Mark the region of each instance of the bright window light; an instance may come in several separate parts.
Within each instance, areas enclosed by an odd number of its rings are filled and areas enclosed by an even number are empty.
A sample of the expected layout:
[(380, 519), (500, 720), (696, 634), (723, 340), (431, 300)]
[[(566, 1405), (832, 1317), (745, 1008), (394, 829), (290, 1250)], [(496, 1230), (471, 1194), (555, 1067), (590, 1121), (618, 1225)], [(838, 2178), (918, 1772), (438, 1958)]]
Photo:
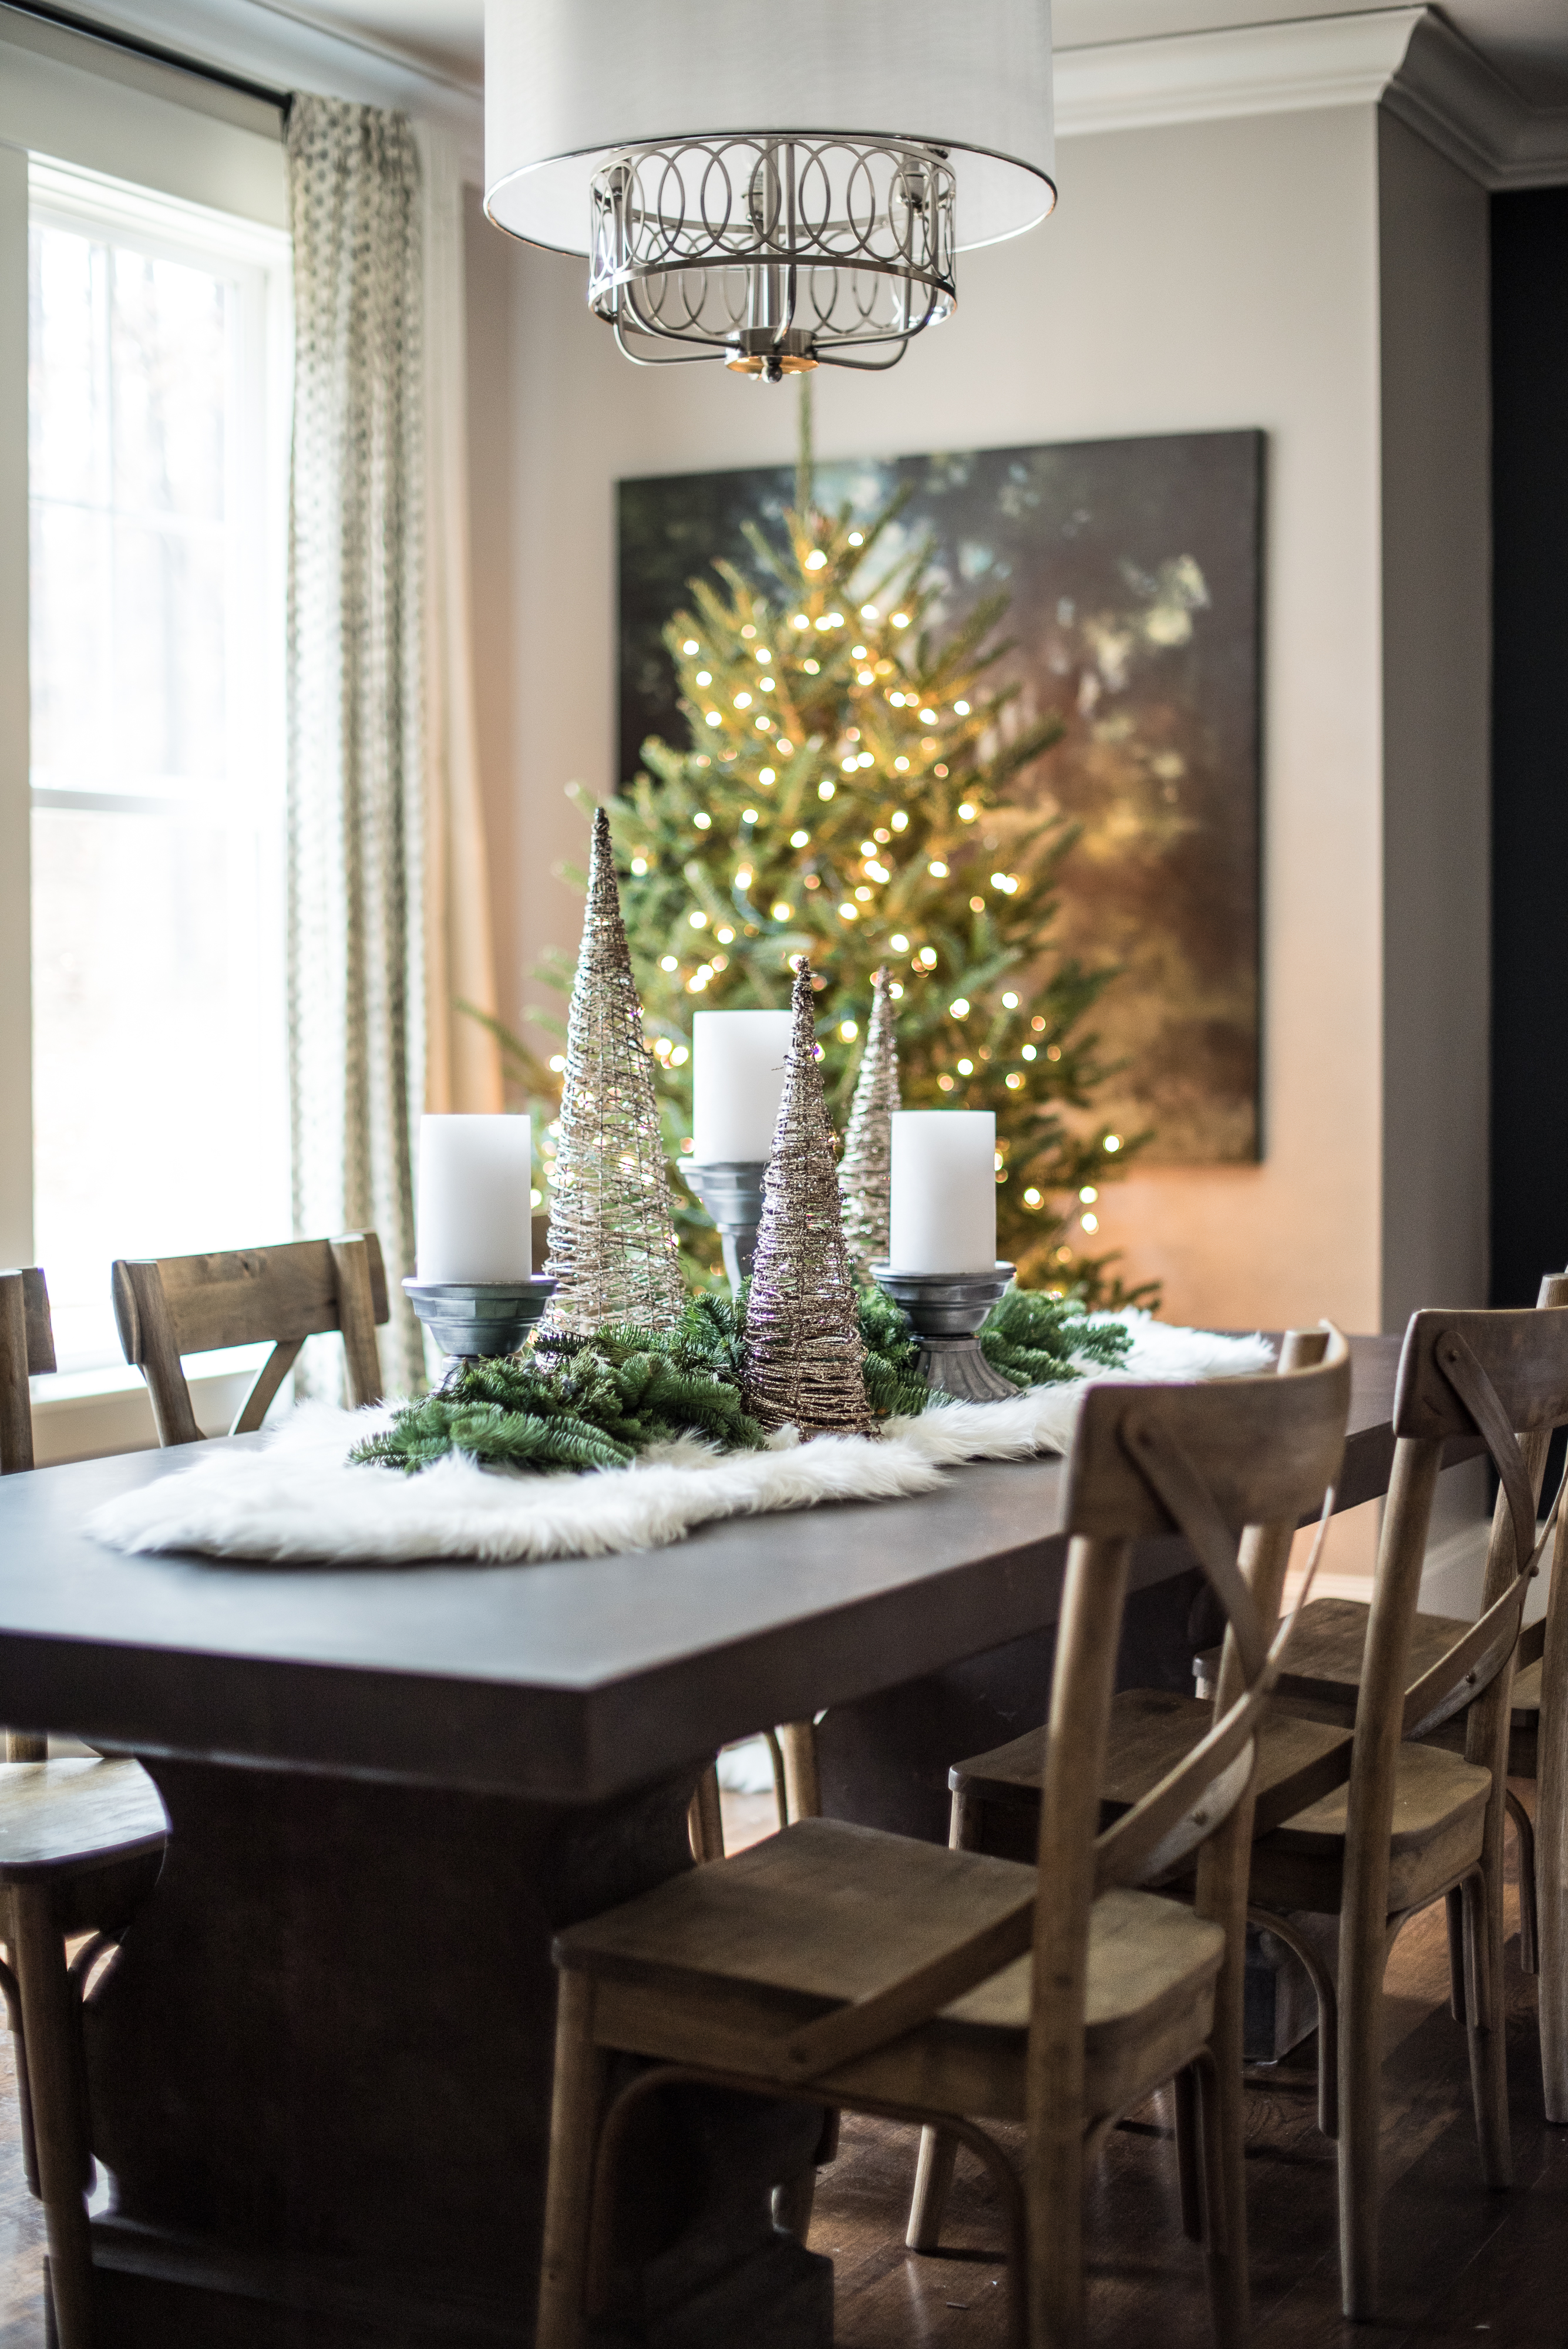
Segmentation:
[(239, 222), (36, 164), (31, 178), (29, 267), (31, 742), (35, 1252), (48, 1278), (61, 1369), (88, 1370), (121, 1360), (108, 1298), (110, 1258), (267, 1243), (290, 1236), (290, 1177), (283, 954), (283, 694), (286, 238)]

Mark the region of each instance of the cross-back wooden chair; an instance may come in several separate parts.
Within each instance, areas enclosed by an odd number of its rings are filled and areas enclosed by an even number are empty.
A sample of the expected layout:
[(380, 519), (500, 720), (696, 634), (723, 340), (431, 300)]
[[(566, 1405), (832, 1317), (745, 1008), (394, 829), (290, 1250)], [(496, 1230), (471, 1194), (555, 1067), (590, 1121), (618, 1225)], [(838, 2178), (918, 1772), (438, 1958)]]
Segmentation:
[(330, 1239), (306, 1240), (238, 1251), (153, 1259), (116, 1259), (111, 1276), (114, 1313), (126, 1361), (142, 1370), (161, 1446), (201, 1441), (181, 1357), (270, 1340), (274, 1347), (228, 1432), (236, 1435), (256, 1430), (308, 1337), (337, 1330), (343, 1336), (349, 1397), (356, 1407), (381, 1401), (383, 1391), (375, 1330), (390, 1318), (388, 1288), (379, 1242), (374, 1233), (350, 1233)]
[[(1538, 1819), (1504, 1784), (1502, 1804), (1518, 1838), (1521, 1968), (1541, 1978), (1539, 2002), (1543, 2089), (1547, 2118), (1568, 2123), (1568, 1576), (1562, 1571), (1568, 1550), (1568, 1512), (1559, 1512), (1544, 1614), (1521, 1630), (1514, 1659), (1507, 1775), (1538, 1782)], [(1359, 1687), (1368, 1611), (1366, 1605), (1340, 1599), (1316, 1602), (1306, 1610), (1282, 1688), (1300, 1691), (1314, 1702), (1340, 1702), (1353, 1708)], [(1482, 1609), (1497, 1604), (1511, 1586), (1516, 1566), (1512, 1506), (1506, 1488), (1499, 1488), (1482, 1583)], [(1466, 1619), (1417, 1613), (1407, 1669), (1414, 1676), (1428, 1670), (1471, 1629)], [(1488, 1815), (1488, 1943), (1500, 1953), (1503, 1943), (1501, 1828), (1495, 1789)], [(1428, 1734), (1481, 1761), (1490, 1723), (1479, 1721), (1475, 1753), (1468, 1709)], [(1449, 1895), (1455, 2015), (1463, 2021), (1462, 1895)], [(1539, 1496), (1548, 1446), (1546, 1435), (1535, 1431), (1521, 1441), (1533, 1503)], [(1548, 1274), (1541, 1282), (1537, 1310), (1568, 1308), (1568, 1274)]]
[[(1350, 1781), (1257, 1843), (1252, 1855), (1252, 1916), (1272, 1930), (1296, 1911), (1338, 1915), (1338, 2149), (1342, 2290), (1345, 2315), (1368, 2320), (1376, 2304), (1383, 1976), (1392, 1942), (1406, 1921), (1440, 1898), (1449, 1903), (1458, 2009), (1467, 2024), (1481, 2174), (1489, 2189), (1508, 2186), (1511, 2169), (1501, 1992), (1504, 1799), (1514, 1655), (1527, 1588), (1552, 1531), (1536, 1537), (1536, 1498), (1552, 1428), (1568, 1421), (1568, 1317), (1556, 1310), (1417, 1312), (1407, 1328), (1395, 1399), (1396, 1452), (1357, 1682)], [(1454, 1624), (1434, 1657), (1430, 1637), (1417, 1650), (1417, 1601), (1444, 1444), (1480, 1433), (1503, 1486), (1478, 1622)], [(1321, 1657), (1303, 1673), (1293, 1648), (1281, 1684), (1322, 1698)], [(1464, 1753), (1432, 1741), (1464, 1714)]]
[[(1075, 2349), (1083, 2338), (1082, 2194), (1085, 2165), (1118, 2116), (1173, 2076), (1198, 2073), (1211, 2282), (1226, 2261), (1241, 2271), (1243, 2288), (1213, 2291), (1216, 2332), (1229, 2344), (1245, 2334), (1244, 2215), (1226, 2172), (1212, 2041), (1216, 1982), (1242, 1928), (1146, 1889), (1186, 1873), (1245, 1799), (1259, 1724), (1281, 1658), (1237, 1567), (1237, 1537), (1248, 1523), (1296, 1525), (1338, 1475), (1349, 1393), (1347, 1350), (1335, 1335), (1324, 1364), (1289, 1375), (1202, 1385), (1096, 1384), (1086, 1392), (1065, 1484), (1064, 1529), (1071, 1537), (1054, 1678), (1036, 1867), (811, 1817), (732, 1858), (700, 1868), (561, 1936), (556, 2078), (538, 2349), (579, 2349), (587, 2319), (613, 2304), (617, 2164), (635, 2109), (665, 2085), (696, 2082), (945, 2125), (980, 2154), (997, 2182), (1010, 2232), (1012, 2339), (1037, 2349)], [(1236, 1631), (1241, 1692), (1209, 1735), (1108, 1828), (1101, 1830), (1099, 1791), (1132, 1543), (1187, 1529)], [(982, 2122), (1025, 2122), (1028, 2148), (1022, 2180)], [(612, 2095), (608, 2077), (617, 2053), (647, 2058), (652, 2067)]]
[[(1223, 1836), (1207, 1847), (1199, 1865), (1208, 1914), (1223, 1899), (1241, 1935), (1220, 1980), (1216, 2030), (1228, 2053), (1219, 2073), (1222, 2083), (1239, 2082), (1244, 2033), (1244, 1915), (1246, 1849), (1251, 1837), (1268, 1832), (1348, 1776), (1351, 1742), (1350, 1727), (1283, 1712), (1275, 1704), (1261, 1722), (1253, 1783)], [(1101, 1794), (1101, 1819), (1107, 1824), (1128, 1810), (1210, 1731), (1240, 1694), (1241, 1659), (1233, 1641), (1215, 1656), (1216, 1692), (1204, 1700), (1165, 1690), (1124, 1690), (1113, 1698)], [(950, 1769), (950, 1847), (1018, 1855), (1023, 1840), (1036, 1838), (1048, 1732), (1042, 1726)], [(906, 2240), (912, 2251), (937, 2251), (958, 2142), (940, 2128), (923, 2130)], [(1262, 1624), (1277, 1625), (1295, 1525), (1251, 1526), (1241, 1548), (1239, 1564)], [(1322, 1361), (1329, 1342), (1327, 1330), (1287, 1331), (1276, 1367), (1283, 1376)], [(1336, 2075), (1332, 2061), (1322, 2075), (1323, 2123), (1331, 2136)], [(1239, 2109), (1227, 2115), (1225, 2140), (1239, 2159), (1242, 2125)], [(1185, 2141), (1191, 2138), (1189, 2100), (1179, 2094), (1177, 2125)], [(1317, 1954), (1307, 1942), (1303, 1948), (1312, 1968), (1324, 1974)], [(1230, 1876), (1239, 1867), (1242, 1877), (1239, 1897)], [(1333, 2033), (1331, 1989), (1324, 2033)], [(1189, 2142), (1182, 2174), (1192, 2168)]]
[[(80, 2034), (82, 1996), (98, 1961), (120, 1938), (156, 1879), (167, 1837), (167, 1821), (152, 1782), (134, 1760), (48, 1759), (44, 1737), (8, 1733), (8, 1759), (0, 1771), (0, 1987), (14, 2040), (26, 2176), (30, 2191), (45, 2204), (53, 2336), (59, 2349), (92, 2349), (92, 2276), (87, 2200), (92, 2171)], [(27, 1378), (56, 1367), (47, 1290), (40, 1270), (0, 1270), (0, 1475), (28, 1471), (34, 1456)], [(88, 1935), (67, 1961), (67, 1940)]]

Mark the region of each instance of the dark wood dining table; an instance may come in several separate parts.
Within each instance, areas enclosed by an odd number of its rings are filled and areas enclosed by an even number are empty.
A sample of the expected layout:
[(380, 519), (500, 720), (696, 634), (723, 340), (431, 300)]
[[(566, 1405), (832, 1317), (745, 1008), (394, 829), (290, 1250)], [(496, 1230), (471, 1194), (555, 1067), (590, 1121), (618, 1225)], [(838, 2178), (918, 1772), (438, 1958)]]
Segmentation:
[[(0, 1483), (0, 1719), (139, 1755), (158, 1783), (172, 1827), (161, 1878), (87, 2009), (86, 2046), (94, 2145), (115, 2189), (93, 2231), (101, 2349), (463, 2349), (530, 2341), (547, 2152), (556, 1930), (690, 1866), (684, 1816), (700, 1768), (718, 1746), (766, 1724), (820, 1713), (826, 1806), (843, 1816), (940, 1835), (949, 1762), (1040, 1719), (1064, 1559), (1059, 1460), (969, 1465), (931, 1495), (712, 1526), (665, 1551), (542, 1565), (287, 1568), (114, 1552), (83, 1531), (93, 1505), (190, 1464), (181, 1450), (48, 1468)], [(768, 2186), (808, 2162), (817, 2126), (810, 2113), (685, 2091), (646, 2218), (650, 2349), (826, 2340), (821, 2262), (770, 2224)], [(1342, 1509), (1386, 1489), (1397, 1339), (1353, 1340), (1355, 1384)], [(1176, 1539), (1139, 1547), (1132, 1583), (1150, 1598), (1144, 1645), (1183, 1673), (1185, 1612), (1159, 1609), (1191, 1565)]]

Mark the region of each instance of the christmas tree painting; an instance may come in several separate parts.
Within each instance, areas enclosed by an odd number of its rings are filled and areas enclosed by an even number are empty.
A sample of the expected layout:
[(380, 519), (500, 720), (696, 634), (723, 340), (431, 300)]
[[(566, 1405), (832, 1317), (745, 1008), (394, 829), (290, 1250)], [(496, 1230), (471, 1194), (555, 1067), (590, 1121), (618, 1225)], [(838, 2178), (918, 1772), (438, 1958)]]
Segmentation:
[[(1076, 831), (1054, 807), (1032, 805), (1022, 785), (1063, 730), (1056, 717), (1020, 720), (1016, 688), (993, 685), (1006, 597), (986, 598), (955, 628), (933, 625), (940, 589), (923, 546), (884, 554), (901, 500), (867, 522), (812, 507), (808, 460), (781, 533), (751, 531), (753, 574), (724, 565), (691, 583), (691, 602), (665, 629), (690, 741), (644, 745), (644, 768), (615, 807), (613, 827), (628, 946), (672, 1150), (690, 1149), (690, 1021), (695, 1009), (785, 1006), (801, 957), (812, 963), (827, 1111), (840, 1132), (847, 1120), (879, 966), (888, 966), (903, 1106), (989, 1109), (996, 1112), (999, 1246), (1026, 1284), (1115, 1302), (1124, 1295), (1109, 1257), (1094, 1252), (1096, 1197), (1145, 1137), (1108, 1129), (1093, 1107), (1104, 1074), (1090, 1015), (1115, 972), (1053, 950), (1058, 885)], [(680, 1212), (683, 1244), (697, 1256), (717, 1257), (695, 1206)], [(536, 1098), (548, 1080), (535, 1055), (514, 1045), (511, 1064)]]

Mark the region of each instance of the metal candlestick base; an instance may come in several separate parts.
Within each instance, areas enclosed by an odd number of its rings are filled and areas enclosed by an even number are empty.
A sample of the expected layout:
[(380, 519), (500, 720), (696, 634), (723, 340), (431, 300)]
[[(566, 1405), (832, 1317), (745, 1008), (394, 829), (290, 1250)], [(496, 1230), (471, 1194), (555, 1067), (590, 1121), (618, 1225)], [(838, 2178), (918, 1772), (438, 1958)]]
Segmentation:
[(735, 1293), (753, 1271), (757, 1231), (763, 1209), (766, 1161), (702, 1163), (682, 1158), (680, 1171), (721, 1233), (725, 1272)]
[(531, 1276), (524, 1279), (495, 1283), (424, 1283), (411, 1278), (402, 1283), (415, 1311), (448, 1358), (441, 1384), (448, 1384), (467, 1361), (504, 1356), (520, 1350), (530, 1330), (538, 1322), (556, 1286), (555, 1279)]
[(920, 1342), (919, 1368), (929, 1387), (961, 1402), (985, 1402), (1013, 1397), (1019, 1390), (989, 1365), (977, 1335), (988, 1313), (1012, 1278), (1014, 1266), (998, 1259), (992, 1272), (973, 1275), (929, 1275), (898, 1273), (884, 1263), (870, 1266), (871, 1278), (905, 1310)]

